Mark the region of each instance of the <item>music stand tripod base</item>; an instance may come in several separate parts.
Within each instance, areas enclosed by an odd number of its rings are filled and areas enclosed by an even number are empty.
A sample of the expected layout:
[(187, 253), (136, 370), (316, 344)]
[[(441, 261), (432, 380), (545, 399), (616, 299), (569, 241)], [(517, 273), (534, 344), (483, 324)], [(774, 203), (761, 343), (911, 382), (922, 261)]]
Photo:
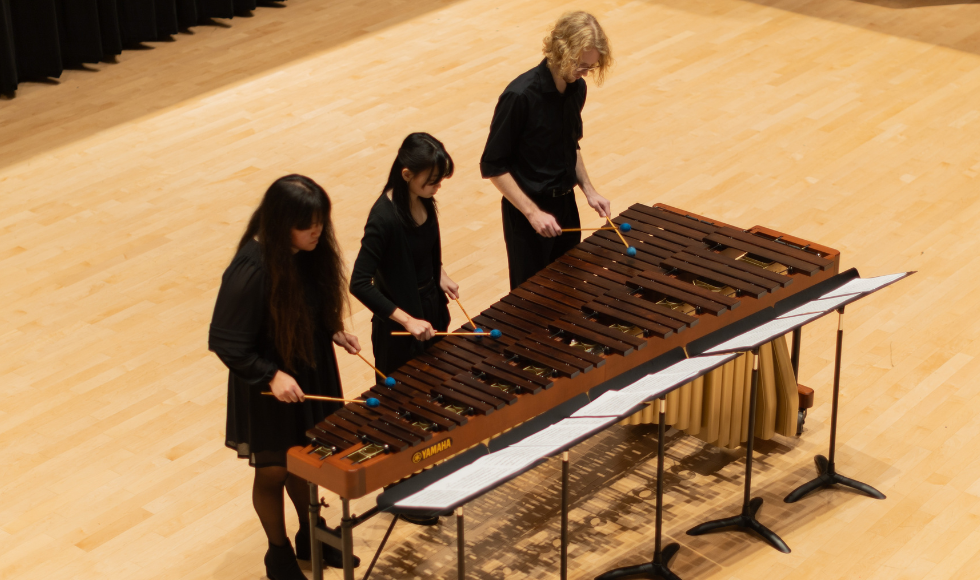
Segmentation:
[(595, 580), (616, 580), (646, 578), (645, 579), (679, 580), (681, 579), (669, 569), (670, 562), (680, 548), (679, 544), (671, 543), (664, 547), (661, 553), (653, 561), (638, 565), (616, 569), (597, 576)]
[(758, 521), (756, 515), (763, 502), (763, 498), (755, 497), (743, 509), (743, 513), (737, 516), (710, 521), (699, 525), (688, 531), (687, 535), (696, 536), (731, 528), (736, 528), (755, 533), (774, 548), (783, 553), (790, 553), (791, 551), (787, 544), (776, 534)]
[(875, 499), (886, 499), (886, 496), (872, 486), (846, 477), (837, 473), (827, 458), (818, 454), (814, 459), (819, 474), (816, 478), (802, 485), (786, 496), (783, 502), (790, 503), (796, 502), (815, 490), (830, 487), (837, 484), (846, 486), (861, 492)]

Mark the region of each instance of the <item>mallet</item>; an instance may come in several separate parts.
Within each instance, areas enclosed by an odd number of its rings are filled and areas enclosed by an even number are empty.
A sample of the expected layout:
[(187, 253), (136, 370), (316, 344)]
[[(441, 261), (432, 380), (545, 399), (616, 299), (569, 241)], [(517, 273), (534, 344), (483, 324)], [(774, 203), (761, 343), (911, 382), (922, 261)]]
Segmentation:
[[(335, 402), (354, 403), (364, 404), (369, 407), (378, 407), (381, 402), (377, 399), (372, 397), (365, 400), (357, 399), (346, 399), (333, 397), (314, 395), (304, 395), (304, 399), (311, 400)], [(263, 391), (261, 395), (276, 396), (270, 391)]]
[(356, 354), (378, 374), (384, 381), (385, 386), (389, 387), (393, 387), (396, 383), (395, 379), (390, 377), (385, 376), (380, 370), (371, 363), (362, 355), (358, 352)]

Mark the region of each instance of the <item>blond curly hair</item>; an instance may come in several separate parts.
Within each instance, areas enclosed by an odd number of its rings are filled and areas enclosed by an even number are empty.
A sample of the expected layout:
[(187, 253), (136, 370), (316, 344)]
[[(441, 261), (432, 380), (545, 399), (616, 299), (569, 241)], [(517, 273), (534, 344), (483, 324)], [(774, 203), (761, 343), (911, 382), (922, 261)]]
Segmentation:
[(568, 78), (578, 65), (578, 60), (583, 52), (594, 49), (599, 53), (598, 69), (594, 73), (595, 82), (599, 85), (603, 83), (606, 71), (612, 66), (612, 55), (608, 40), (602, 28), (594, 16), (584, 11), (575, 11), (563, 14), (543, 41), (543, 52), (550, 67), (554, 70), (558, 70), (563, 78)]

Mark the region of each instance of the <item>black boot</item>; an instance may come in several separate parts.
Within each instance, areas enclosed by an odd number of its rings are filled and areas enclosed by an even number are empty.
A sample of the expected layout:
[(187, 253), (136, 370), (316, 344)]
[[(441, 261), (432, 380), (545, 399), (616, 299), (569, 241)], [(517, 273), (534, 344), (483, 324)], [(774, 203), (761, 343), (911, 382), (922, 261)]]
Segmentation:
[[(311, 559), (311, 552), (310, 531), (308, 525), (301, 525), (301, 526), (295, 537), (297, 559), (306, 561)], [(321, 542), (321, 551), (323, 558), (323, 563), (324, 567), (343, 568), (342, 552), (339, 550), (325, 543)], [(359, 567), (360, 560), (356, 555), (353, 558), (353, 568)], [(326, 527), (324, 518), (320, 518), (320, 525)]]
[(306, 580), (306, 577), (299, 567), (296, 556), (292, 547), (287, 540), (286, 546), (277, 546), (271, 543), (265, 556), (266, 574), (270, 580)]

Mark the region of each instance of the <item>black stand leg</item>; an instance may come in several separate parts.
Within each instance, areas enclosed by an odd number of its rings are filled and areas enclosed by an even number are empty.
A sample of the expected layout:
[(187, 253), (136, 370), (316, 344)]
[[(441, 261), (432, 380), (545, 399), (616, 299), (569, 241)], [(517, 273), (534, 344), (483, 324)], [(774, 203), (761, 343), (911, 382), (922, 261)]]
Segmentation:
[(395, 514), (370, 564), (361, 580), (367, 580), (375, 566), (392, 532), (395, 525), (401, 516)]
[(341, 498), (342, 505), (341, 533), (343, 574), (344, 580), (354, 580), (353, 563), (353, 541), (352, 537), (353, 521), (350, 514), (350, 503), (348, 499)]
[(311, 561), (313, 572), (313, 580), (322, 580), (323, 576), (322, 545), (318, 538), (317, 530), (319, 522), (320, 506), (319, 490), (317, 483), (309, 482), (309, 505), (308, 512), (311, 548)]
[(754, 359), (754, 365), (751, 383), (748, 433), (743, 505), (741, 515), (712, 521), (697, 526), (688, 531), (689, 535), (695, 536), (732, 527), (754, 532), (773, 547), (784, 553), (790, 553), (790, 549), (781, 538), (758, 521), (756, 515), (763, 502), (762, 498), (751, 498), (751, 482), (753, 455), (753, 447), (756, 417), (758, 378), (759, 352), (757, 348), (753, 351)]
[(457, 537), (457, 564), (458, 568), (457, 575), (458, 580), (463, 580), (465, 577), (465, 548), (463, 512), (463, 507), (458, 507), (456, 511)]
[(569, 463), (569, 451), (564, 451), (562, 458), (562, 486), (561, 509), (560, 572), (560, 576), (561, 580), (567, 580), (568, 565), (568, 508), (569, 504), (568, 499)]
[(799, 364), (801, 345), (802, 331), (802, 327), (798, 327), (793, 332), (793, 342), (791, 354), (791, 365), (794, 375), (798, 382), (799, 372)]
[(658, 456), (655, 533), (655, 548), (652, 561), (644, 564), (616, 569), (598, 576), (595, 580), (615, 580), (633, 578), (660, 578), (664, 580), (681, 580), (669, 568), (670, 562), (679, 550), (680, 546), (676, 543), (672, 543), (661, 549), (662, 537), (663, 478), (665, 443), (665, 399), (661, 398), (660, 403), (660, 408), (658, 434)]
[(785, 503), (792, 503), (797, 501), (815, 490), (837, 484), (848, 486), (876, 499), (885, 499), (885, 495), (871, 486), (835, 473), (835, 455), (841, 363), (843, 339), (843, 324), (844, 306), (837, 310), (839, 314), (839, 326), (837, 334), (831, 423), (829, 459), (819, 455), (815, 457), (818, 474), (816, 478), (802, 485), (786, 496)]

